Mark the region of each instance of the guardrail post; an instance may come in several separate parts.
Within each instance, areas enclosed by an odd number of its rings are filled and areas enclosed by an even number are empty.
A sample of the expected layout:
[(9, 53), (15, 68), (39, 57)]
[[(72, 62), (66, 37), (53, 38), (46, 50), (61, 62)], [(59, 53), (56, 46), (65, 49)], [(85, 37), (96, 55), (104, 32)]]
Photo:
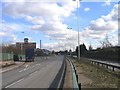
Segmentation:
[(93, 66), (94, 64), (94, 62), (92, 61)]
[(103, 68), (103, 64), (102, 62), (102, 66)]
[(76, 70), (74, 64), (73, 66), (74, 70)]
[(76, 77), (78, 83), (78, 74), (76, 74)]
[(75, 70), (75, 74), (76, 74), (76, 70), (74, 69)]
[(114, 65), (112, 70), (114, 71)]
[(108, 65), (106, 65), (107, 70), (108, 69)]
[(99, 62), (97, 62), (98, 67), (99, 66)]
[(78, 83), (79, 90), (81, 90), (81, 83)]

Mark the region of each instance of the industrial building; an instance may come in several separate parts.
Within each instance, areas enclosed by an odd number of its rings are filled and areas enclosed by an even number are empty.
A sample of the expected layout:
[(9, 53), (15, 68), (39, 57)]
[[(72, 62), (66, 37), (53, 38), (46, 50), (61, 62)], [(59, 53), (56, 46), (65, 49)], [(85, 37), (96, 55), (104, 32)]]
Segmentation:
[(36, 49), (36, 42), (30, 42), (29, 43), (28, 38), (24, 38), (24, 42), (16, 42), (16, 48), (17, 48), (23, 52), (26, 50), (24, 49), (33, 48), (31, 49)]

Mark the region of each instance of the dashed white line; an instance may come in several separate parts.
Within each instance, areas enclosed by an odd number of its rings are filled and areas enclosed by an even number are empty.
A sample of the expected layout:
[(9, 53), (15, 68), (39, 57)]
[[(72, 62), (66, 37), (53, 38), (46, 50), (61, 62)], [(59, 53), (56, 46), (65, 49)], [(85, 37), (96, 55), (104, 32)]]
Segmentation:
[(25, 78), (23, 78), (19, 80), (5, 87), (5, 88), (9, 88), (10, 87), (23, 80)]
[(26, 68), (30, 65), (26, 65), (25, 68)]
[(36, 71), (32, 73), (28, 76), (31, 76), (39, 71)]

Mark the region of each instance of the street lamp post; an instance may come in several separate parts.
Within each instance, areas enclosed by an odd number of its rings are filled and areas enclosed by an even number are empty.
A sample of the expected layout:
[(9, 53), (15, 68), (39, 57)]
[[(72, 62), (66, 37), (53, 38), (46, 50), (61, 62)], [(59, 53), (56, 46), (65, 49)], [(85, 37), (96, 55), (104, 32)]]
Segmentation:
[[(79, 38), (80, 40), (79, 31), (79, 19), (78, 14), (79, 16), (79, 10), (77, 10), (77, 22), (78, 32), (78, 58), (80, 61), (80, 45), (79, 47), (80, 43)], [(77, 0), (77, 9), (78, 9), (79, 0), (78, 2)]]
[(80, 45), (79, 47), (80, 43), (80, 39), (79, 41), (80, 38), (79, 31), (79, 19), (78, 15), (79, 17), (79, 12), (78, 8), (79, 2), (82, 0), (74, 0), (72, 1), (77, 1), (77, 23), (78, 35), (78, 58), (80, 61)]

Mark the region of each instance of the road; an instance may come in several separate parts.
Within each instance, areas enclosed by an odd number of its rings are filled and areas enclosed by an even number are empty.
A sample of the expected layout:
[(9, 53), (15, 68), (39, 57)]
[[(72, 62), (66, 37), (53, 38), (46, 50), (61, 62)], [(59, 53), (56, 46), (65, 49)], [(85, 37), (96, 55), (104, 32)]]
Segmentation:
[(7, 71), (9, 72), (2, 73), (2, 88), (49, 88), (52, 83), (53, 82), (61, 67), (63, 60), (64, 57), (62, 56), (53, 56), (49, 57), (47, 59), (38, 57), (36, 57), (34, 62), (28, 62), (23, 65), (22, 66), (17, 68), (13, 70)]

